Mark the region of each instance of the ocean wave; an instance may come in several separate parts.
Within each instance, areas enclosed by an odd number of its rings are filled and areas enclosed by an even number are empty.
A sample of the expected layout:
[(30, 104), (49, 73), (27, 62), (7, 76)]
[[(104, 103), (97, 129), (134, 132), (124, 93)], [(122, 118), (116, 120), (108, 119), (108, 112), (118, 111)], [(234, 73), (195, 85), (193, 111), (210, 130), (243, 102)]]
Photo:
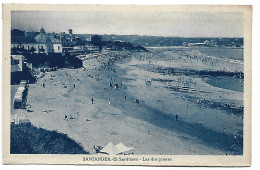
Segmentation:
[(242, 60), (238, 60), (229, 58), (222, 57), (218, 57), (207, 55), (203, 55), (204, 58), (208, 58), (224, 62), (228, 62), (234, 64), (238, 64), (242, 66), (244, 66), (244, 62)]
[(188, 69), (184, 69), (168, 67), (163, 67), (157, 66), (157, 67), (153, 69), (153, 71), (158, 72), (164, 74), (176, 74), (193, 75), (205, 76), (222, 77), (220, 76), (233, 77), (240, 78), (244, 79), (244, 73), (242, 72), (235, 72), (212, 70), (200, 70)]

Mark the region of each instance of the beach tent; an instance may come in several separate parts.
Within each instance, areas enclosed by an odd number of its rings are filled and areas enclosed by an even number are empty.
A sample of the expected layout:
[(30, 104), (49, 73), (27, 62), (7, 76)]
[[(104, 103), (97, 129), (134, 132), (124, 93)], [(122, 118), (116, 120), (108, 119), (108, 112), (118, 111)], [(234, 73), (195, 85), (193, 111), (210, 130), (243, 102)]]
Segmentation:
[(115, 147), (115, 145), (111, 142), (110, 142), (99, 152), (104, 153), (106, 153), (110, 155), (115, 155), (121, 152)]
[(110, 155), (116, 155), (120, 153), (126, 152), (132, 150), (133, 148), (126, 147), (122, 142), (121, 144), (121, 142), (116, 145), (116, 146), (111, 142), (110, 142), (99, 152), (104, 153), (106, 153)]
[(123, 152), (126, 152), (131, 150), (134, 148), (127, 147), (122, 143), (121, 142), (116, 145), (114, 146), (121, 152), (119, 153)]

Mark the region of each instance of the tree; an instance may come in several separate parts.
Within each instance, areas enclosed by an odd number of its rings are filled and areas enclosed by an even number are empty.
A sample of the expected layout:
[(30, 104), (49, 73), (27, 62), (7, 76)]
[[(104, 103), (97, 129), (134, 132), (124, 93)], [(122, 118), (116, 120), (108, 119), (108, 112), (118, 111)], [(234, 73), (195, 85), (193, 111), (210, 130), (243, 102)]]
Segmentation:
[(30, 49), (30, 52), (33, 53), (37, 50), (32, 46)]
[(102, 37), (98, 35), (93, 35), (91, 38), (91, 44), (95, 45), (96, 46), (102, 46)]
[(42, 45), (39, 51), (43, 53), (45, 52), (45, 50)]

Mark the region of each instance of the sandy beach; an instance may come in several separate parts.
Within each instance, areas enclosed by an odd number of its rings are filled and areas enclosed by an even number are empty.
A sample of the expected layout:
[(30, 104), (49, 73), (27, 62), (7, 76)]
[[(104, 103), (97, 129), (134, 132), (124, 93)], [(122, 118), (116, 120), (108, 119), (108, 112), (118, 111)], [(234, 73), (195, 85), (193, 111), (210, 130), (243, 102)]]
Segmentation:
[[(154, 80), (152, 86), (145, 86), (144, 77), (156, 79), (157, 73), (153, 72), (147, 73), (145, 69), (134, 69), (132, 62), (137, 63), (133, 54), (128, 52), (113, 53), (109, 56), (102, 56), (84, 61), (84, 68), (73, 69), (63, 68), (57, 71), (41, 73), (38, 76), (38, 80), (37, 84), (30, 84), (28, 95), (27, 104), (30, 104), (32, 112), (27, 112), (26, 115), (34, 126), (43, 128), (49, 130), (55, 130), (66, 134), (84, 147), (84, 149), (94, 155), (93, 145), (105, 146), (109, 142), (116, 144), (120, 142), (129, 147), (133, 147), (133, 154), (151, 155), (155, 154), (170, 155), (206, 155), (210, 154), (221, 155), (230, 154), (230, 147), (233, 143), (233, 135), (238, 130), (231, 125), (237, 121), (234, 120), (229, 127), (230, 115), (226, 114), (221, 110), (206, 108), (202, 111), (196, 104), (192, 104), (191, 101), (180, 99), (179, 95), (174, 95), (169, 94), (165, 87), (158, 84)], [(230, 96), (230, 94), (223, 94), (223, 98), (236, 98), (237, 92)], [(211, 119), (205, 118), (205, 113), (214, 117)], [(237, 148), (237, 154), (241, 154), (241, 148)], [(134, 99), (140, 99), (140, 104), (136, 103)], [(175, 120), (175, 114), (179, 115), (178, 121)], [(221, 119), (213, 116), (215, 115), (222, 115)], [(223, 126), (218, 124), (219, 121), (223, 121)], [(69, 120), (64, 120), (66, 114)], [(113, 85), (118, 84), (118, 89)], [(116, 62), (110, 62), (117, 58)], [(141, 62), (147, 62), (150, 60), (144, 60)], [(12, 89), (16, 88), (12, 85)], [(223, 130), (227, 129), (223, 134)]]

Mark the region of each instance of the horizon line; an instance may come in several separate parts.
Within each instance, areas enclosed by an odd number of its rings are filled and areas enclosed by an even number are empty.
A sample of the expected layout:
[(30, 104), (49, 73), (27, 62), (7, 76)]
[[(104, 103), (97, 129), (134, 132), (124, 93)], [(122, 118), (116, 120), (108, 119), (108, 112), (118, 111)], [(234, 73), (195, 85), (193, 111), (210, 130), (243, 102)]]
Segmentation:
[[(100, 34), (96, 33), (73, 33), (76, 35), (87, 35), (85, 34), (94, 35), (108, 35), (125, 36), (142, 36), (159, 37), (163, 37), (168, 38), (166, 37), (173, 38), (243, 38), (245, 37), (235, 36), (226, 37), (218, 36), (220, 37), (210, 36), (201, 36), (195, 37), (193, 36), (189, 37), (181, 36), (165, 35), (155, 35), (139, 34), (122, 34), (108, 33), (104, 33)], [(40, 32), (38, 31), (28, 31), (17, 28), (13, 28), (10, 30), (16, 29), (27, 32)], [(55, 31), (50, 32), (52, 31), (46, 33), (61, 33), (65, 32), (66, 34), (66, 31), (54, 32)]]
[(77, 35), (83, 34), (98, 35), (110, 35), (125, 36), (132, 36), (130, 35), (137, 36), (143, 36), (158, 37), (163, 37), (167, 38), (165, 37), (174, 38), (245, 38), (243, 37), (234, 37), (236, 36), (232, 37), (218, 37), (210, 36), (206, 37), (208, 36), (202, 37), (203, 36), (194, 37), (190, 36), (192, 37), (178, 36), (174, 36), (168, 35), (170, 36), (162, 35), (150, 35), (142, 34), (144, 35), (138, 34), (104, 34), (88, 33), (77, 33)]

